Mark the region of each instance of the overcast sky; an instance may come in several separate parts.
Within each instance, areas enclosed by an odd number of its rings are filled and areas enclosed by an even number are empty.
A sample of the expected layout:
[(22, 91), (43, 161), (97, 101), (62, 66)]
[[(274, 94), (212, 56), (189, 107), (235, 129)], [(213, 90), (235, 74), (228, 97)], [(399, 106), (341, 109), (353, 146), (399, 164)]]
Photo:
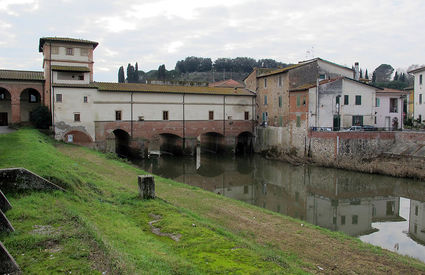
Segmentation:
[(139, 68), (145, 71), (158, 68), (159, 64), (165, 64), (167, 69), (173, 69), (177, 61), (189, 56), (195, 56), (216, 58), (246, 56), (254, 58), (272, 58), (285, 63), (293, 63), (314, 57), (320, 57), (350, 67), (356, 61), (360, 62), (360, 68), (372, 70), (384, 62), (395, 68), (407, 68), (410, 64), (425, 64), (424, 0), (395, 1), (391, 0), (361, 0), (353, 1), (325, 0), (282, 1), (218, 0), (211, 1), (193, 0), (144, 0), (137, 1), (125, 0), (115, 1), (93, 0), (0, 0), (0, 69), (42, 70), (42, 55), (38, 51), (39, 38), (49, 36), (81, 38), (100, 42), (95, 51), (95, 80), (116, 82), (118, 66), (138, 62)]

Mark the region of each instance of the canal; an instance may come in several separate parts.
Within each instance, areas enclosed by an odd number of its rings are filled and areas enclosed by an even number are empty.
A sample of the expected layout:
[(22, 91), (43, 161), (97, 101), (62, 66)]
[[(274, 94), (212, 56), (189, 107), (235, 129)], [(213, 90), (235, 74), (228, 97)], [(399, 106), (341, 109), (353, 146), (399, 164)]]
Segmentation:
[(425, 182), (326, 168), (310, 166), (296, 166), (278, 161), (268, 160), (258, 155), (246, 157), (230, 157), (198, 153), (198, 158), (165, 156), (144, 160), (138, 163), (143, 169), (157, 175), (202, 188), (209, 191), (255, 205), (286, 215), (306, 221), (312, 224), (358, 237), (363, 241), (403, 254), (412, 256), (425, 262)]

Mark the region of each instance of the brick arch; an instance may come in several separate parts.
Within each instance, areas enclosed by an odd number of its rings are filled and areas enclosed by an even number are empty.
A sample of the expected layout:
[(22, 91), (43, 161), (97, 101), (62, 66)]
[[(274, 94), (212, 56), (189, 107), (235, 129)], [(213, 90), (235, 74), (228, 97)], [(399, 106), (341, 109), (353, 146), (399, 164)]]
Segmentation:
[(0, 87), (0, 126), (6, 126), (10, 124), (12, 120), (12, 114), (11, 110), (12, 110), (11, 94), (7, 89)]
[(75, 129), (71, 129), (64, 134), (62, 138), (63, 141), (68, 142), (68, 136), (72, 135), (73, 137), (73, 141), (71, 142), (77, 144), (82, 145), (89, 145), (93, 143), (93, 140), (90, 135), (86, 132), (82, 130), (78, 129), (78, 130)]

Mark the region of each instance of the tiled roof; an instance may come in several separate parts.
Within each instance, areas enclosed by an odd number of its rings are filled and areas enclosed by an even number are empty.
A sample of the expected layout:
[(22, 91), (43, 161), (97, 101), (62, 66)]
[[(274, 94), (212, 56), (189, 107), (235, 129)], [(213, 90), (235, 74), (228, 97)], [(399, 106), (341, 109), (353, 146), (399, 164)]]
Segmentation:
[(402, 94), (406, 94), (409, 92), (405, 91), (396, 89), (386, 88), (382, 89), (384, 90), (378, 91), (376, 92), (381, 93), (387, 93)]
[(229, 87), (233, 88), (238, 87), (244, 87), (244, 85), (237, 81), (232, 79), (227, 79), (229, 80), (226, 80), (215, 82), (209, 84), (209, 87)]
[(268, 72), (261, 74), (257, 76), (258, 78), (268, 76), (277, 74), (285, 72), (298, 67), (305, 65), (307, 63), (299, 63), (301, 64), (296, 64), (288, 66), (284, 68), (278, 69)]
[(415, 73), (420, 72), (425, 70), (425, 66), (421, 66), (423, 67), (416, 68), (409, 71), (407, 72), (410, 73)]
[(107, 91), (126, 92), (130, 91), (137, 92), (169, 93), (199, 94), (226, 95), (247, 95), (251, 96), (256, 95), (244, 88), (232, 88), (210, 87), (188, 86), (159, 85), (151, 84), (129, 83), (119, 83), (97, 82), (92, 83), (97, 87), (99, 91)]
[(96, 84), (95, 86), (95, 83), (83, 84), (78, 84), (60, 83), (53, 83), (52, 86), (55, 87), (75, 88), (89, 88), (96, 89), (98, 88)]
[(61, 71), (78, 72), (90, 72), (90, 69), (88, 67), (80, 66), (64, 66), (52, 65), (52, 70), (57, 71)]
[(0, 70), (0, 79), (5, 80), (14, 80), (35, 81), (44, 81), (44, 73), (39, 71), (31, 71), (11, 70)]
[(352, 71), (352, 69), (329, 61), (321, 58), (314, 58), (314, 59), (303, 61), (302, 61), (297, 64), (291, 65), (281, 69), (274, 70), (270, 72), (264, 73), (257, 76), (258, 78), (268, 76), (277, 74), (285, 72), (295, 68), (300, 67), (313, 62), (320, 60), (327, 63), (346, 69)]
[(70, 38), (64, 37), (42, 37), (44, 38), (40, 38), (39, 48), (39, 52), (42, 52), (43, 50), (43, 45), (47, 42), (59, 42), (77, 44), (86, 44), (93, 45), (93, 48), (96, 48), (98, 44), (98, 42), (81, 39)]
[[(379, 90), (383, 90), (383, 88), (377, 87), (367, 83), (350, 78), (346, 77), (337, 77), (337, 78), (321, 80), (319, 84), (320, 85), (326, 84), (337, 81), (343, 79), (349, 80), (354, 82), (374, 88)], [(316, 87), (316, 83), (312, 84), (305, 84), (289, 90), (291, 92), (307, 90), (311, 88)], [(384, 91), (379, 91), (382, 92)]]

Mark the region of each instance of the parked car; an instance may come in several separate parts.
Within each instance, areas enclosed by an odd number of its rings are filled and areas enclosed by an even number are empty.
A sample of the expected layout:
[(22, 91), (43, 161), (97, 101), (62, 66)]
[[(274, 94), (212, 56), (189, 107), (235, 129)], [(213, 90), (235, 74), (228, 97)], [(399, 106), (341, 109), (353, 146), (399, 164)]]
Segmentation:
[(346, 131), (362, 131), (362, 126), (351, 126), (351, 127), (345, 130)]
[(379, 128), (369, 125), (363, 125), (362, 128), (362, 130), (367, 131), (377, 131), (378, 129)]

